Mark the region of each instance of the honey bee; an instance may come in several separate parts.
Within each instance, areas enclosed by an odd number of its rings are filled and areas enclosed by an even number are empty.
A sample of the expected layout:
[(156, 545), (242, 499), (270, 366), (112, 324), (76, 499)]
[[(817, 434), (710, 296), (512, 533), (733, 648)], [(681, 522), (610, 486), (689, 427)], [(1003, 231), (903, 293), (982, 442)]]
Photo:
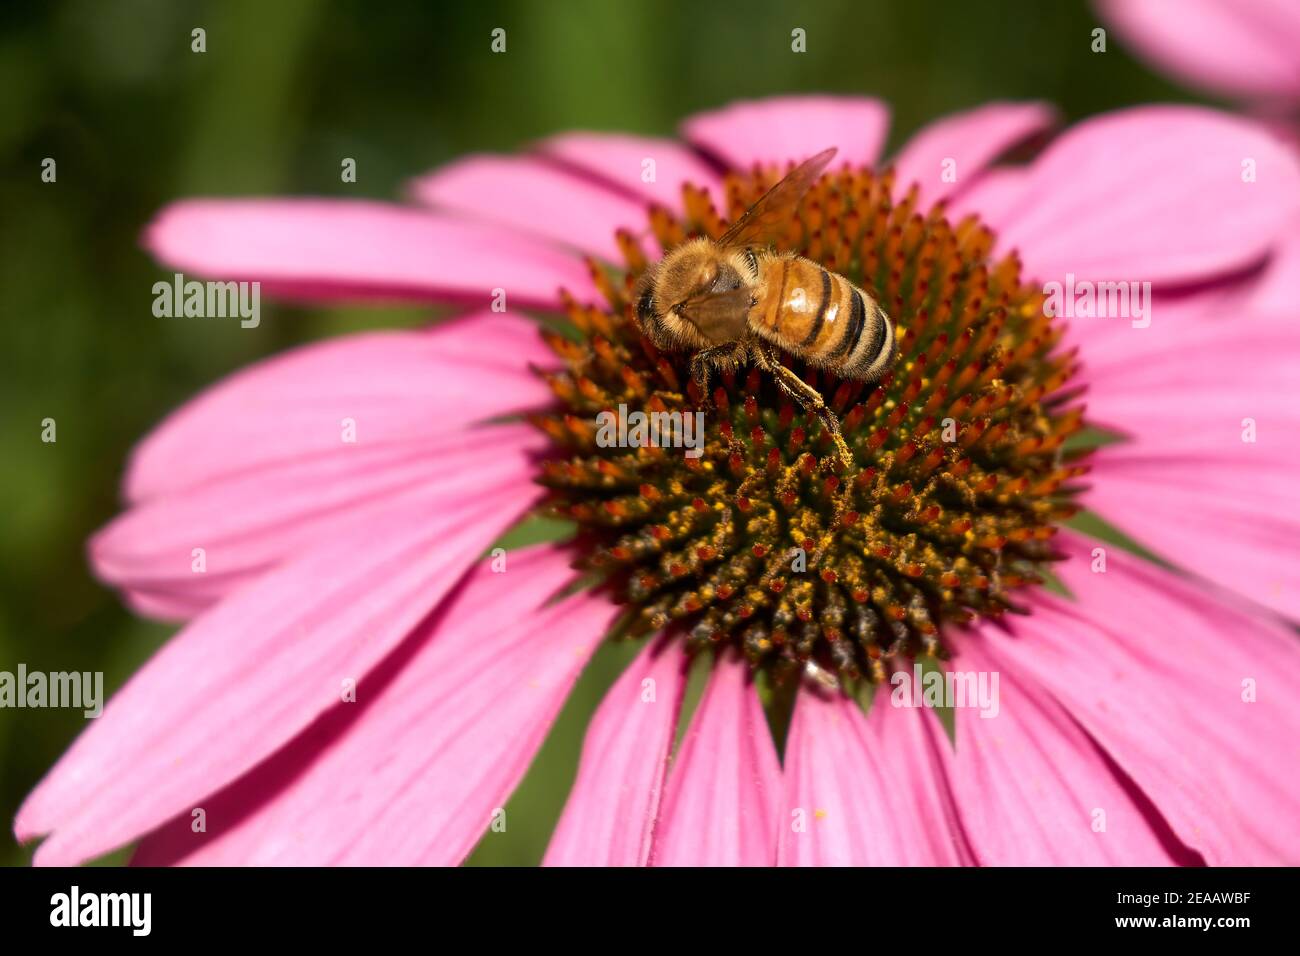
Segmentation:
[(692, 349), (691, 374), (708, 400), (710, 372), (731, 370), (748, 360), (773, 376), (780, 389), (807, 412), (816, 414), (831, 436), (846, 469), (854, 462), (841, 433), (838, 419), (818, 392), (782, 363), (779, 349), (846, 380), (874, 381), (890, 369), (898, 356), (894, 324), (873, 298), (846, 278), (794, 253), (777, 253), (766, 247), (767, 240), (783, 231), (795, 209), (836, 153), (832, 147), (804, 161), (751, 206), (717, 241), (697, 237), (674, 248), (642, 276), (634, 293), (636, 322), (657, 348), (666, 351)]

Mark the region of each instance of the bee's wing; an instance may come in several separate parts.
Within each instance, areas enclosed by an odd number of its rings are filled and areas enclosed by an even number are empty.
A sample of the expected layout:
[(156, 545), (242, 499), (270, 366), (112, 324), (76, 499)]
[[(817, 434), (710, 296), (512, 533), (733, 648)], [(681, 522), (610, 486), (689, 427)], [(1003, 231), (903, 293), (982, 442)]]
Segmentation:
[(678, 305), (675, 310), (682, 317), (693, 324), (708, 339), (719, 344), (738, 340), (744, 336), (748, 329), (748, 314), (754, 300), (751, 288), (743, 287), (716, 293), (704, 293), (693, 296)]
[(723, 246), (741, 246), (759, 243), (781, 232), (803, 197), (819, 177), (836, 152), (836, 148), (831, 147), (804, 161), (767, 192), (736, 221), (717, 242)]

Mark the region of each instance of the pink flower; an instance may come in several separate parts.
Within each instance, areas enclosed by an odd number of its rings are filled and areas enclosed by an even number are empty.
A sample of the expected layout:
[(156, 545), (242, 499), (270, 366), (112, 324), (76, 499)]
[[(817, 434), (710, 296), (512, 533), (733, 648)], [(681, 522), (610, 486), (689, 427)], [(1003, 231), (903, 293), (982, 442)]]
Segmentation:
[[(1185, 0), (1175, 8), (1155, 0), (1097, 0), (1097, 7), (1121, 38), (1157, 67), (1196, 88), (1243, 104), (1294, 150), (1300, 153), (1300, 35), (1300, 5), (1288, 0)], [(1293, 313), (1300, 294), (1300, 217), (1289, 228), (1255, 295), (1267, 310)]]
[[(579, 254), (613, 262), (628, 251), (615, 230), (644, 234), (648, 202), (695, 220), (679, 188), (685, 180), (723, 196), (720, 170), (784, 164), (833, 144), (859, 186), (879, 163), (888, 112), (874, 100), (809, 97), (742, 103), (686, 121), (685, 144), (594, 132), (559, 135), (525, 156), (467, 158), (414, 183), (415, 207), (337, 200), (183, 201), (161, 212), (146, 243), (167, 266), (305, 297), (465, 302), (468, 314), (425, 331), (367, 333), (302, 348), (243, 370), (172, 414), (134, 451), (124, 483), (128, 510), (91, 541), (94, 568), (144, 614), (190, 621), (114, 698), (22, 805), (14, 828), (21, 840), (47, 834), (36, 861), (73, 864), (139, 839), (139, 862), (231, 864), (457, 864), (470, 852), (524, 773), (573, 683), (619, 611), (599, 589), (548, 600), (572, 580), (572, 548), (550, 544), (507, 555), (505, 574), (478, 557), (541, 498), (536, 460), (549, 446), (542, 432), (503, 416), (548, 406), (577, 379), (533, 375), (558, 361), (515, 310), (562, 312), (561, 285), (581, 303), (612, 294)], [(927, 126), (893, 158), (897, 197), (914, 181), (921, 209), (946, 199), (951, 223), (975, 211), (997, 236), (990, 262), (1014, 248), (1034, 282), (1150, 281), (1149, 327), (1127, 317), (1075, 318), (1065, 335), (1082, 360), (1090, 421), (1124, 437), (1096, 452), (1084, 503), (1173, 566), (1150, 563), (1070, 529), (1056, 535), (1064, 595), (1024, 582), (1015, 599), (1027, 613), (943, 626), (954, 669), (1001, 676), (995, 715), (957, 707), (954, 746), (932, 709), (859, 703), (801, 679), (781, 760), (746, 664), (721, 651), (677, 752), (686, 664), (680, 632), (651, 639), (604, 699), (587, 732), (579, 773), (545, 859), (551, 864), (1100, 864), (1297, 862), (1300, 650), (1286, 620), (1300, 617), (1296, 328), (1261, 295), (1261, 275), (1295, 215), (1300, 173), (1290, 154), (1249, 122), (1200, 108), (1141, 108), (1098, 117), (1065, 131), (1024, 167), (993, 165), (1011, 147), (1044, 134), (1053, 116), (1039, 104), (992, 104)], [(1065, 382), (1074, 366), (1066, 351), (1015, 339), (1009, 324), (996, 356), (1030, 348)], [(898, 388), (923, 370), (913, 335), (894, 378)], [(819, 242), (851, 215), (823, 203)], [(1005, 509), (1052, 492), (1005, 486)], [(996, 360), (969, 368), (991, 376), (985, 399), (1000, 401)], [(907, 626), (926, 634), (925, 607), (906, 611)], [(901, 329), (919, 329), (924, 319), (892, 308)], [(1042, 415), (1067, 422), (1067, 394)], [(1242, 156), (1255, 159), (1255, 182), (1240, 177)], [(485, 310), (499, 288), (510, 312)]]
[(1097, 7), (1125, 40), (1166, 71), (1203, 90), (1261, 104), (1293, 107), (1300, 102), (1300, 9), (1289, 0), (1182, 0), (1175, 6), (1161, 0), (1098, 0)]

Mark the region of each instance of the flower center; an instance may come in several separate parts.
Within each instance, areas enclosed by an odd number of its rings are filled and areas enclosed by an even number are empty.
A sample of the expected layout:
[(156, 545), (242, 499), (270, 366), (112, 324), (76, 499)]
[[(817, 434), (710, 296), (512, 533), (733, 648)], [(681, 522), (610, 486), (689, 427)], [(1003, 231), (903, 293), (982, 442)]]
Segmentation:
[[(622, 630), (635, 636), (670, 628), (696, 649), (734, 643), (754, 666), (782, 675), (811, 663), (846, 680), (883, 681), (895, 657), (944, 656), (944, 626), (1018, 609), (1013, 592), (1042, 581), (1057, 523), (1076, 512), (1071, 481), (1086, 472), (1082, 452), (1062, 447), (1082, 425), (1074, 352), (1056, 352), (1062, 329), (1044, 314), (1042, 290), (1023, 282), (1015, 255), (990, 261), (995, 236), (973, 216), (951, 223), (942, 204), (920, 212), (915, 189), (896, 202), (892, 174), (859, 169), (826, 174), (809, 192), (775, 249), (800, 253), (843, 275), (876, 298), (897, 325), (900, 359), (878, 383), (840, 380), (787, 355), (786, 364), (819, 392), (837, 416), (855, 464), (846, 470), (818, 418), (790, 401), (768, 373), (749, 365), (715, 378), (709, 402), (690, 378), (690, 351), (661, 352), (639, 331), (630, 292), (648, 263), (635, 237), (619, 232), (626, 267), (617, 276), (591, 263), (607, 309), (566, 300), (575, 335), (545, 334), (566, 369), (545, 376), (564, 409), (533, 417), (558, 447), (541, 469), (550, 513), (578, 523), (579, 565), (596, 573), (628, 609)], [(706, 192), (686, 185), (684, 218), (653, 207), (650, 228), (664, 250), (696, 235), (718, 238), (725, 226)], [(727, 177), (728, 211), (733, 220), (780, 177), (775, 169)], [(677, 448), (664, 435), (688, 439)]]

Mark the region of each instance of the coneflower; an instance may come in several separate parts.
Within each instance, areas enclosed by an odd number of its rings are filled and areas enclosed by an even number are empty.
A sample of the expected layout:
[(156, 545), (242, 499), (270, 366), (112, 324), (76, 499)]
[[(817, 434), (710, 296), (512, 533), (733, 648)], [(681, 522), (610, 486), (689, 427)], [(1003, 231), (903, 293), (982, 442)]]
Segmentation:
[[(150, 863), (459, 863), (495, 820), (593, 649), (605, 637), (644, 645), (597, 712), (547, 863), (598, 864), (1294, 862), (1300, 837), (1295, 788), (1300, 648), (1279, 614), (1298, 610), (1295, 539), (1225, 513), (1281, 520), (1296, 491), (1290, 432), (1296, 331), (1259, 307), (1259, 267), (1279, 244), (1300, 195), (1295, 161), (1251, 124), (1202, 109), (1146, 108), (1099, 118), (1066, 132), (1023, 168), (990, 164), (1049, 125), (1047, 109), (1000, 103), (938, 122), (881, 165), (886, 110), (875, 101), (818, 97), (740, 104), (687, 122), (691, 146), (595, 133), (558, 136), (529, 158), (468, 158), (415, 184), (425, 209), (326, 200), (183, 202), (163, 212), (146, 241), (168, 265), (300, 295), (508, 301), (509, 314), (475, 313), (426, 331), (368, 334), (308, 347), (245, 371), (177, 412), (137, 449), (125, 484), (131, 508), (92, 541), (95, 568), (146, 614), (193, 619), (109, 704), (19, 810), (19, 837), (49, 833), (37, 862), (75, 863), (142, 837), (137, 860)], [(638, 330), (630, 292), (650, 260), (690, 235), (715, 236), (793, 163), (829, 145), (840, 152), (775, 244), (834, 268), (878, 298), (897, 324), (900, 359), (878, 383), (844, 382), (790, 360), (839, 417), (853, 462), (845, 468), (819, 421), (785, 399), (763, 371), (745, 366), (700, 393), (683, 354), (656, 350)], [(614, 409), (705, 418), (698, 455), (654, 444), (618, 448), (597, 440), (599, 416)], [(1060, 319), (1047, 288), (1068, 281), (1150, 283), (1143, 324), (1119, 317)], [(996, 676), (1001, 698), (981, 711), (957, 705), (949, 725), (896, 692), (941, 672)], [(475, 561), (525, 513), (551, 513), (577, 525), (570, 540)], [(1064, 527), (1081, 506), (1094, 506), (1166, 560), (1153, 564)], [(705, 655), (713, 674), (676, 749), (688, 664)], [(780, 758), (768, 724), (790, 728)], [(518, 312), (553, 313), (545, 331)], [(1123, 440), (1097, 449), (1099, 429)]]

